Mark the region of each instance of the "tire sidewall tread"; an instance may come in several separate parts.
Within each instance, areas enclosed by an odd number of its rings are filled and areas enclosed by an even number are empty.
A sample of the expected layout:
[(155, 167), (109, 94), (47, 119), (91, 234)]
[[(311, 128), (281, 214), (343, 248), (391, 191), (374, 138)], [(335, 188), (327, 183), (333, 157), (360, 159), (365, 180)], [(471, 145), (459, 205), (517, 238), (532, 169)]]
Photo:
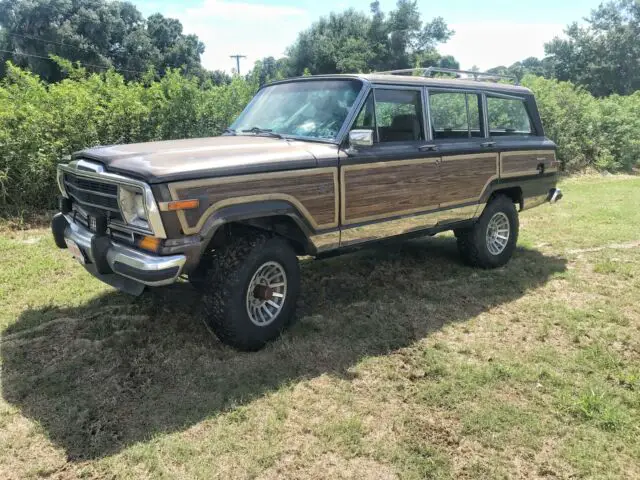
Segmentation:
[[(212, 266), (207, 273), (205, 281), (204, 304), (207, 324), (222, 342), (242, 350), (253, 351), (260, 349), (268, 342), (278, 337), (285, 328), (293, 322), (296, 302), (299, 293), (300, 275), (297, 256), (287, 241), (280, 237), (264, 233), (254, 233), (237, 238), (230, 244), (212, 253)], [(250, 319), (246, 310), (246, 291), (253, 275), (259, 267), (269, 261), (276, 261), (282, 265), (287, 276), (287, 292), (284, 307), (274, 321), (265, 326), (255, 325)]]
[[(480, 217), (473, 227), (458, 234), (457, 239), (458, 248), (464, 262), (469, 265), (487, 269), (504, 266), (511, 258), (515, 250), (519, 233), (519, 222), (518, 213), (512, 200), (504, 195), (498, 195), (488, 203)], [(486, 243), (486, 233), (490, 219), (498, 212), (502, 212), (507, 216), (510, 226), (510, 235), (505, 249), (498, 255), (491, 254)]]

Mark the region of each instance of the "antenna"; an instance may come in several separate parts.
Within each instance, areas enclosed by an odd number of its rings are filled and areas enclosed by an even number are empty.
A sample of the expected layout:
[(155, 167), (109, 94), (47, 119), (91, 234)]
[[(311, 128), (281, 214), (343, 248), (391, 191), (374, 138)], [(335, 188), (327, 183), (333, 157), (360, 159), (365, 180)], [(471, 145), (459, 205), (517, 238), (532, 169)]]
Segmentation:
[(246, 55), (236, 54), (234, 55), (230, 55), (230, 58), (235, 58), (236, 60), (237, 69), (236, 70), (237, 74), (240, 75), (240, 59), (243, 58), (247, 58)]

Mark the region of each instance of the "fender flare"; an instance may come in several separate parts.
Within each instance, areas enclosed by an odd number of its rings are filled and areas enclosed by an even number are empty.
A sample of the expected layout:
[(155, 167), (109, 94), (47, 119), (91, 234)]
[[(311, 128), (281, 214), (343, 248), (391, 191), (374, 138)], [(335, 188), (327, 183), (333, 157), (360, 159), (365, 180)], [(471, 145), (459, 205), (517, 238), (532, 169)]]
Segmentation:
[(285, 200), (259, 200), (240, 203), (221, 208), (210, 215), (205, 222), (200, 232), (202, 250), (206, 249), (212, 239), (221, 226), (234, 222), (245, 222), (251, 220), (262, 219), (279, 216), (286, 216), (292, 219), (304, 236), (307, 242), (310, 243), (310, 238), (314, 234), (314, 230), (309, 221), (301, 211), (293, 204)]

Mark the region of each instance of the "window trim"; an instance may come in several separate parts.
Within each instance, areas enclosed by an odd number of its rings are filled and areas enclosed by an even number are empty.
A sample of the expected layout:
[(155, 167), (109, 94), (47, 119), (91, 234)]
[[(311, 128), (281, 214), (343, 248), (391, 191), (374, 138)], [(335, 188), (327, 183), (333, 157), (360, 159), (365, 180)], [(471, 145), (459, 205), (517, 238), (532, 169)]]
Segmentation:
[[(487, 93), (480, 89), (436, 87), (424, 87), (430, 97), (430, 92), (441, 93), (458, 93), (465, 94), (465, 102), (467, 113), (467, 125), (468, 135), (467, 140), (471, 141), (474, 139), (484, 140), (489, 138), (489, 131), (487, 118), (486, 99)], [(479, 118), (483, 124), (481, 129), (482, 137), (471, 137), (470, 130), (468, 96), (466, 95), (477, 95), (480, 101), (479, 108), (483, 108), (479, 114)], [(429, 140), (436, 140), (433, 136), (430, 105), (429, 101), (428, 121), (429, 125)], [(436, 139), (449, 141), (462, 140), (450, 138), (448, 139)]]
[[(345, 120), (334, 141), (326, 142), (325, 143), (335, 144), (339, 146), (344, 144), (348, 139), (349, 132), (357, 118), (360, 111), (367, 99), (369, 93), (372, 89), (372, 85), (371, 82), (365, 79), (359, 78), (362, 83), (362, 87), (352, 106), (351, 110)], [(294, 80), (295, 81), (306, 81), (305, 78)]]

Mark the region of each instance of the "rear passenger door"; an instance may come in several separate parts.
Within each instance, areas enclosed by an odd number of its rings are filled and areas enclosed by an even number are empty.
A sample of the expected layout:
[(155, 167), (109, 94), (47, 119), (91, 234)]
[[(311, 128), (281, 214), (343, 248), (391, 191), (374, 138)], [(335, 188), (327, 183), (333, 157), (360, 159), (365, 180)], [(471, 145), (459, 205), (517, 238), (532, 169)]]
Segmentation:
[(449, 223), (470, 218), (474, 215), (483, 192), (491, 181), (498, 178), (498, 154), (493, 143), (486, 138), (486, 131), (483, 113), (483, 97), (481, 93), (469, 91), (432, 89), (428, 91), (430, 126), (433, 142), (442, 157), (440, 168), (440, 184), (439, 207), (442, 209), (440, 223)]
[[(430, 148), (426, 148), (425, 107), (424, 91), (422, 87), (404, 87), (378, 86), (373, 88), (351, 129), (371, 129), (374, 133), (374, 145), (349, 152), (347, 156), (342, 157), (340, 163), (342, 200), (341, 204), (342, 246), (374, 239), (381, 236), (405, 233), (400, 222), (397, 230), (387, 222), (405, 219), (415, 214), (438, 209), (439, 181), (438, 167), (439, 155)], [(412, 224), (410, 228), (423, 228), (436, 223), (431, 219), (429, 224)]]

